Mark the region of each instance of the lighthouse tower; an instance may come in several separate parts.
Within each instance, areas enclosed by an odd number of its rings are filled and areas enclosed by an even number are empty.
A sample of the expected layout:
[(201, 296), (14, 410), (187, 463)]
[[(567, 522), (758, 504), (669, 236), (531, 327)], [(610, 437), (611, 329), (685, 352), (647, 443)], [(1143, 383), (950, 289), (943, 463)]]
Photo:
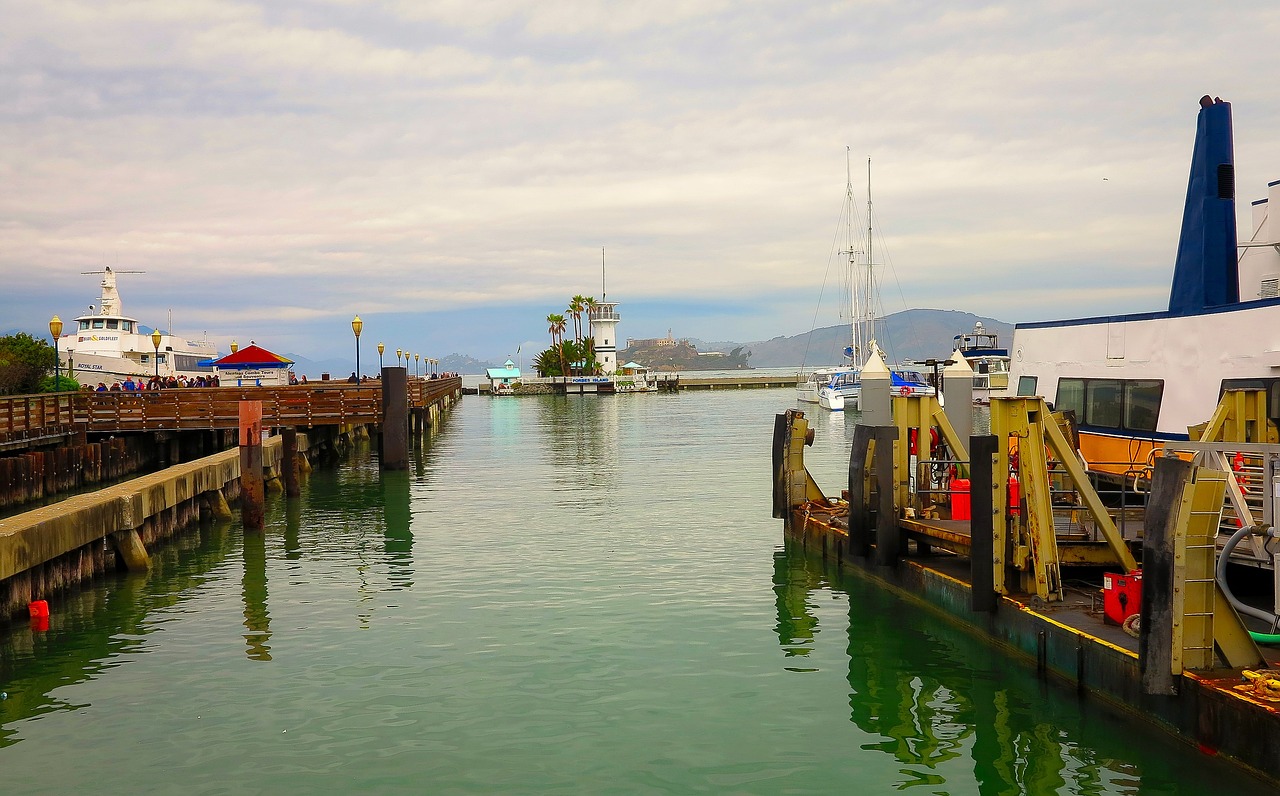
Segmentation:
[(594, 343), (596, 357), (605, 375), (614, 375), (617, 370), (617, 339), (616, 328), (620, 318), (616, 311), (617, 303), (601, 302), (594, 305), (588, 312)]

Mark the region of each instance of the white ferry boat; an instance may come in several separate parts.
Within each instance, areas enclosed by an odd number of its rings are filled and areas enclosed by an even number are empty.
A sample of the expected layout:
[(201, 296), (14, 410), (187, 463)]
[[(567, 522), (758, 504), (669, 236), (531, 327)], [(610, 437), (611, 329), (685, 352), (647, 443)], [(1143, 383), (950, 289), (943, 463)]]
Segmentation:
[(1247, 242), (1237, 243), (1234, 167), (1230, 103), (1205, 97), (1202, 102), (1168, 309), (1164, 311), (1016, 325), (1012, 348), (1011, 380), (1018, 395), (1042, 395), (1060, 410), (1074, 410), (1079, 425), (1081, 452), (1094, 473), (1116, 480), (1141, 478), (1155, 453), (1167, 441), (1188, 439), (1188, 428), (1209, 420), (1225, 388), (1266, 388), (1272, 420), (1280, 419), (1280, 221), (1268, 211), (1280, 205), (1280, 180), (1269, 184), (1267, 197), (1252, 204), (1252, 229)]
[(102, 271), (101, 292), (98, 307), (90, 306), (90, 313), (76, 318), (74, 324), (68, 324), (59, 342), (70, 374), (82, 384), (113, 383), (130, 377), (148, 379), (156, 375), (193, 378), (214, 373), (211, 361), (218, 357), (216, 346), (206, 339), (194, 341), (161, 332), (159, 349), (154, 345), (151, 328), (142, 327), (137, 320), (124, 314), (116, 285), (116, 275), (109, 266)]

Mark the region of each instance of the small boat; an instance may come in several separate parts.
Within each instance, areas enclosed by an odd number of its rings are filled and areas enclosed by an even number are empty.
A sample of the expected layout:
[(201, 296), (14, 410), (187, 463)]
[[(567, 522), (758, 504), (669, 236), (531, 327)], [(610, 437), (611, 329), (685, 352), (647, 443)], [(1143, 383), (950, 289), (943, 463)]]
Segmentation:
[(988, 331), (979, 320), (971, 332), (954, 336), (953, 351), (958, 351), (965, 359), (974, 373), (973, 391), (975, 404), (989, 404), (991, 397), (1007, 395), (1009, 391), (1010, 356), (1007, 349), (1000, 347), (997, 334)]
[(156, 347), (151, 330), (141, 325), (137, 319), (124, 315), (116, 282), (116, 272), (107, 266), (102, 273), (100, 300), (96, 308), (91, 305), (89, 313), (76, 318), (59, 340), (61, 349), (67, 355), (67, 369), (72, 377), (85, 384), (106, 383), (140, 377), (144, 379), (154, 376), (194, 378), (213, 375), (215, 371), (212, 361), (219, 356), (215, 344), (207, 339), (190, 340), (162, 331)]
[(633, 393), (654, 392), (658, 391), (657, 379), (648, 367), (639, 364), (633, 361), (623, 365), (615, 375), (616, 393)]
[(827, 382), (818, 389), (818, 403), (820, 407), (832, 411), (843, 411), (847, 406), (851, 409), (858, 409), (861, 392), (860, 370), (848, 368), (835, 372), (828, 378)]
[(891, 388), (892, 394), (904, 397), (917, 396), (933, 396), (937, 394), (935, 387), (929, 384), (927, 379), (921, 372), (912, 370), (891, 370)]

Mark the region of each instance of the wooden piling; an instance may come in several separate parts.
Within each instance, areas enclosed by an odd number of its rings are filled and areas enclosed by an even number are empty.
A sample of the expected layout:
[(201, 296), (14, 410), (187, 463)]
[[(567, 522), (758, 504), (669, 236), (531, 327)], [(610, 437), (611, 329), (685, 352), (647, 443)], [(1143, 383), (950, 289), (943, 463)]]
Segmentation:
[(262, 401), (239, 401), (239, 425), (240, 477), (241, 485), (240, 498), (242, 522), (246, 530), (261, 530), (264, 526), (264, 505), (265, 501), (263, 473), (263, 459), (261, 439)]
[(1138, 648), (1138, 665), (1144, 693), (1159, 695), (1173, 695), (1177, 693), (1177, 681), (1172, 672), (1173, 638), (1173, 596), (1175, 557), (1175, 522), (1184, 486), (1191, 477), (1191, 463), (1179, 458), (1156, 458), (1143, 527), (1142, 567), (1143, 573)]
[(290, 498), (300, 497), (300, 474), (298, 458), (297, 429), (291, 426), (286, 426), (281, 432), (283, 449), (280, 467), (284, 481), (285, 495)]
[(852, 556), (865, 558), (870, 554), (872, 531), (870, 520), (871, 513), (867, 504), (866, 484), (867, 480), (866, 465), (873, 433), (872, 427), (859, 424), (855, 426), (848, 474), (848, 553)]
[(874, 563), (878, 566), (895, 566), (900, 556), (902, 544), (901, 533), (895, 503), (897, 477), (894, 471), (894, 448), (898, 434), (895, 426), (876, 426), (871, 429), (874, 437), (878, 496), (878, 508), (876, 522), (876, 545), (874, 553)]
[(404, 367), (387, 366), (382, 369), (382, 443), (381, 470), (404, 470), (408, 468), (408, 413), (407, 372)]

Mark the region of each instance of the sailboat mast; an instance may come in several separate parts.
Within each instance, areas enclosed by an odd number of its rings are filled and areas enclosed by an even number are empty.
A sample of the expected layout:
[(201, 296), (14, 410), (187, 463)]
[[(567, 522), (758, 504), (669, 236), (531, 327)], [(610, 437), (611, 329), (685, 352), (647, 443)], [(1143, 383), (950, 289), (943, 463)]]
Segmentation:
[(875, 288), (872, 235), (873, 231), (872, 210), (871, 171), (871, 159), (868, 157), (867, 170), (867, 217), (868, 221), (867, 244), (867, 285), (866, 292), (867, 300), (865, 308), (867, 327), (866, 336), (869, 348), (874, 338), (874, 323), (876, 308), (874, 304)]
[(850, 148), (846, 145), (846, 193), (844, 210), (845, 216), (844, 223), (846, 235), (846, 245), (844, 253), (848, 258), (848, 270), (850, 310), (849, 317), (851, 328), (851, 339), (852, 347), (851, 362), (855, 367), (860, 365), (863, 357), (863, 343), (860, 313), (861, 303), (859, 295), (861, 284), (857, 276), (853, 216), (854, 201), (851, 176)]

